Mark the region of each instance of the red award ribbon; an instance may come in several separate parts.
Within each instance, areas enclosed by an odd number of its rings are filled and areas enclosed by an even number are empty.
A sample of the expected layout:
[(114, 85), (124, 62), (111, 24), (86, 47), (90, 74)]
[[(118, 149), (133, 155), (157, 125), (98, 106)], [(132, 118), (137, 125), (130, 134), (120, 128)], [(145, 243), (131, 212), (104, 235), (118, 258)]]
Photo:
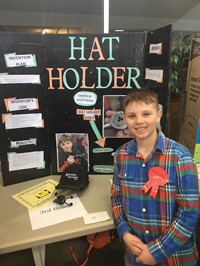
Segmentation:
[(151, 196), (155, 199), (156, 196), (158, 191), (159, 186), (162, 186), (166, 184), (168, 180), (168, 175), (166, 171), (163, 168), (159, 167), (154, 167), (150, 169), (148, 173), (149, 180), (147, 181), (141, 189), (143, 191), (146, 193), (151, 189), (150, 196)]

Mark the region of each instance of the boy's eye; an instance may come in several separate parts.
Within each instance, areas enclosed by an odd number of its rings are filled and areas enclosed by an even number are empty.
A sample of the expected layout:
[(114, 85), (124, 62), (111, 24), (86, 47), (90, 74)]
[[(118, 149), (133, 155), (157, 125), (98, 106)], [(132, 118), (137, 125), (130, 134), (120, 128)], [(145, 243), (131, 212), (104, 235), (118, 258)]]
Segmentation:
[(133, 114), (131, 114), (126, 116), (129, 118), (134, 118), (136, 116)]
[(151, 112), (144, 112), (143, 114), (144, 116), (148, 116), (152, 114)]

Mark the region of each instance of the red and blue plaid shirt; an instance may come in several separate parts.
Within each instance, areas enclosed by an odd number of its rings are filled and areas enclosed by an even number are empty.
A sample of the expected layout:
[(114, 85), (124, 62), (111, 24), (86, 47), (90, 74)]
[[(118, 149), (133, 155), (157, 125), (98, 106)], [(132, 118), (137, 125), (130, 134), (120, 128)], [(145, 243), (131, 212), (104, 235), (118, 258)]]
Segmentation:
[[(196, 166), (190, 153), (186, 148), (174, 141), (165, 137), (163, 133), (159, 132), (155, 148), (151, 154), (144, 160), (139, 153), (134, 139), (121, 146), (115, 153), (114, 166), (114, 172), (111, 196), (114, 220), (121, 238), (124, 232), (128, 231), (140, 238), (143, 242), (147, 244), (150, 251), (154, 258), (159, 263), (155, 265), (186, 266), (192, 266), (196, 264), (198, 258), (195, 240), (195, 227), (197, 223), (199, 214), (199, 197), (198, 178)], [(168, 173), (168, 180), (166, 184), (159, 186), (157, 194), (155, 198), (150, 196), (151, 188), (146, 194), (141, 189), (148, 180), (148, 172), (153, 167), (161, 167)], [(143, 265), (136, 263), (134, 254), (132, 254), (125, 246), (125, 255), (130, 265)]]

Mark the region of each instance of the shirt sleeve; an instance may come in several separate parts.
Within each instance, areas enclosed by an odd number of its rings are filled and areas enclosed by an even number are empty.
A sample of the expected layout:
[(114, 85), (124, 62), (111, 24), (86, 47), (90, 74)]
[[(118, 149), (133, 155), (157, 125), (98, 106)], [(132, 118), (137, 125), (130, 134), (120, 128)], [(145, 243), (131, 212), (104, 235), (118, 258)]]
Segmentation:
[(131, 229), (128, 224), (124, 210), (122, 205), (121, 194), (121, 190), (120, 179), (118, 175), (118, 170), (116, 160), (114, 163), (114, 173), (112, 186), (111, 191), (111, 199), (112, 209), (114, 221), (115, 225), (116, 224), (119, 236), (121, 238), (124, 232), (129, 231), (131, 231)]
[(200, 208), (199, 199), (198, 177), (197, 173), (196, 166), (190, 156), (184, 156), (179, 159), (178, 164), (176, 169), (177, 181), (177, 192), (176, 197), (177, 209), (177, 213), (176, 217), (165, 232), (158, 238), (148, 243), (148, 247), (151, 253), (157, 262), (160, 262), (170, 256), (174, 253), (181, 249), (182, 246), (190, 239), (192, 239), (192, 235), (195, 231), (195, 227), (197, 223), (199, 215), (199, 206)]

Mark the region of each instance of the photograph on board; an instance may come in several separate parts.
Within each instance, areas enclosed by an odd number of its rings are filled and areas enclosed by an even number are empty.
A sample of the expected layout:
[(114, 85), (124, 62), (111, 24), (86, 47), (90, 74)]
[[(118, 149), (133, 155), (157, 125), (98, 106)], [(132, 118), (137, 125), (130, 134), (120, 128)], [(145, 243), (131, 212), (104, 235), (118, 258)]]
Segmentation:
[(124, 113), (122, 109), (122, 102), (125, 95), (104, 95), (103, 98), (103, 119), (102, 123), (103, 127), (103, 136), (109, 138), (126, 138), (131, 137), (124, 119)]
[(74, 163), (76, 163), (80, 165), (84, 168), (85, 172), (89, 170), (89, 143), (88, 134), (82, 133), (57, 133), (56, 136), (57, 161), (57, 171), (59, 172), (63, 172), (65, 168)]

